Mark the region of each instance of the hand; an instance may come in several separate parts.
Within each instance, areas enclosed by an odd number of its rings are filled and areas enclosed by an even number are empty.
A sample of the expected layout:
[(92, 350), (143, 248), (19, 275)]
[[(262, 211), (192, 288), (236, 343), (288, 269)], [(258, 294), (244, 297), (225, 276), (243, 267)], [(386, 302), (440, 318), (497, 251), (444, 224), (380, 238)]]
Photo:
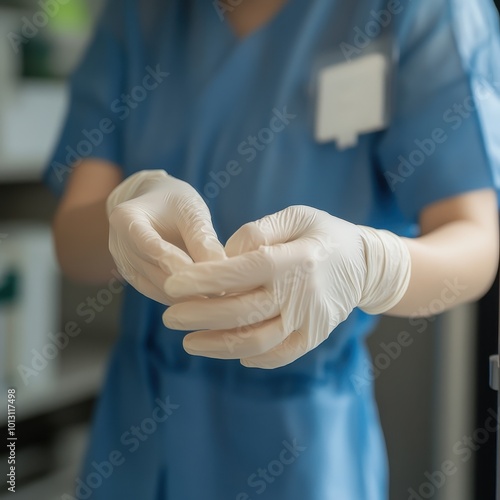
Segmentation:
[(357, 226), (310, 207), (292, 206), (280, 212), (243, 226), (227, 241), (226, 252), (229, 258), (225, 261), (195, 264), (176, 273), (165, 282), (165, 290), (170, 297), (183, 298), (195, 295), (210, 296), (180, 303), (169, 308), (162, 317), (168, 327), (184, 330), (206, 329), (187, 335), (183, 341), (187, 353), (222, 359), (240, 359), (242, 364), (249, 367), (274, 368), (289, 364), (316, 347), (358, 306), (373, 314), (389, 310), (402, 298), (408, 285), (410, 274), (410, 256), (407, 248), (400, 238), (388, 232)]
[(109, 241), (109, 249), (119, 272), (129, 283), (146, 296), (167, 305), (175, 302), (163, 289), (164, 282), (172, 273), (177, 272), (194, 262), (226, 259), (225, 252), (215, 233), (208, 208), (198, 193), (187, 183), (170, 176), (163, 170), (140, 171), (125, 180), (111, 193), (107, 200), (107, 211), (110, 226)]

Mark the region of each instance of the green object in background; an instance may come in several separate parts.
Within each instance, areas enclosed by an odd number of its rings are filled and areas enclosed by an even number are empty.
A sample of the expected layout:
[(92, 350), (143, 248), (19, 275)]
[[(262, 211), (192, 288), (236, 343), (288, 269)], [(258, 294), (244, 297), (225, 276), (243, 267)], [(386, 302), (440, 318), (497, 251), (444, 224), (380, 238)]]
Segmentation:
[(59, 33), (69, 33), (74, 34), (81, 33), (85, 34), (88, 30), (91, 24), (92, 18), (88, 6), (84, 0), (71, 0), (64, 4), (60, 4), (59, 12), (49, 21), (49, 29), (54, 32)]
[(9, 271), (0, 283), (0, 305), (8, 304), (14, 302), (18, 292), (19, 277), (17, 273), (13, 270)]
[[(31, 39), (24, 47), (23, 62), (23, 77), (52, 78), (64, 78), (68, 76), (88, 38), (93, 21), (92, 11), (86, 0), (68, 0), (64, 3), (56, 1), (57, 7), (47, 19), (47, 25), (40, 29), (39, 34)], [(34, 14), (26, 15), (30, 19)]]

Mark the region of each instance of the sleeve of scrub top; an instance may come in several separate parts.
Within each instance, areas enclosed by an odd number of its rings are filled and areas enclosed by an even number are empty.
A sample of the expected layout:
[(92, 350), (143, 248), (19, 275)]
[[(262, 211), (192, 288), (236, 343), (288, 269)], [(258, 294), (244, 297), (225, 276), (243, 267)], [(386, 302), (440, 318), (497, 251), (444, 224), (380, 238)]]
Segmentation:
[(52, 157), (44, 172), (43, 180), (57, 197), (62, 195), (72, 167), (76, 161), (88, 157), (101, 158), (121, 165), (121, 126), (116, 114), (112, 113), (112, 102), (121, 96), (124, 74), (124, 46), (122, 20), (124, 13), (124, 0), (108, 0), (97, 24), (92, 38), (81, 61), (69, 81), (69, 89), (70, 93), (68, 110), (59, 140)]
[(404, 2), (404, 9), (395, 20), (400, 51), (399, 67), (395, 76), (393, 99), (393, 114), (391, 125), (381, 136), (378, 146), (379, 166), (402, 212), (412, 222), (417, 222), (420, 211), (428, 204), (477, 189), (500, 186), (500, 43), (497, 12), (491, 0), (421, 0)]

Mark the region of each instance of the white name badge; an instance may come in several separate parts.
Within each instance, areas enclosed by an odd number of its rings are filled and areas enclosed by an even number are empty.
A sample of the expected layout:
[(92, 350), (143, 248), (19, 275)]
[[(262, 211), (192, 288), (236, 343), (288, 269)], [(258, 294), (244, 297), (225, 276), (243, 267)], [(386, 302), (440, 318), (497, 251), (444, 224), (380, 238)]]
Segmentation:
[(316, 140), (321, 143), (335, 141), (339, 150), (353, 147), (357, 144), (359, 135), (382, 130), (388, 126), (389, 118), (389, 99), (388, 92), (393, 61), (384, 53), (373, 52), (350, 61), (338, 63), (321, 69), (318, 75), (317, 102), (315, 130)]

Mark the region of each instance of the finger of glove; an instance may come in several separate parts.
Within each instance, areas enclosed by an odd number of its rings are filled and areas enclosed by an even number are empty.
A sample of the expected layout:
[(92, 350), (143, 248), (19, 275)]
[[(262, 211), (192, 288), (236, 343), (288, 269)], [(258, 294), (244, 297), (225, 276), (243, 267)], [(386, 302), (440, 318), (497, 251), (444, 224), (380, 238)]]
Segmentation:
[(314, 219), (317, 211), (309, 207), (297, 206), (292, 206), (273, 214), (262, 218), (256, 221), (245, 224), (230, 237), (225, 246), (226, 254), (230, 257), (242, 254), (251, 251), (256, 250), (261, 246), (270, 246), (291, 241), (298, 238)]
[(134, 288), (147, 297), (165, 305), (169, 305), (173, 303), (174, 299), (171, 298), (164, 292), (162, 288), (159, 288), (147, 277), (138, 272), (136, 272), (133, 277), (128, 276), (127, 280)]
[(197, 330), (201, 329), (212, 330), (225, 330), (255, 324), (275, 317), (280, 314), (279, 304), (272, 299), (272, 295), (265, 289), (261, 289), (240, 295), (231, 295), (220, 298), (208, 298), (183, 302), (170, 307), (163, 315), (163, 321), (166, 327), (178, 330)]
[(234, 329), (213, 331), (213, 330), (193, 332), (185, 337), (183, 343), (184, 348), (189, 354), (221, 359), (240, 359), (244, 357), (257, 356), (266, 352), (283, 342), (286, 336), (284, 331), (282, 322), (280, 316), (270, 320), (244, 328), (238, 328)]
[(129, 223), (129, 235), (134, 248), (134, 253), (140, 258), (153, 264), (159, 265), (170, 274), (178, 271), (193, 263), (191, 257), (174, 245), (164, 240), (152, 227), (146, 220), (138, 218)]
[[(150, 282), (154, 286), (155, 296), (161, 298), (161, 300), (155, 299), (155, 300), (169, 306), (177, 303), (179, 299), (169, 296), (164, 289), (164, 284), (170, 275), (170, 268), (164, 266), (162, 262), (159, 263), (160, 265), (151, 263), (143, 260), (141, 261), (137, 260), (136, 263), (138, 270), (138, 274), (142, 276), (145, 280)], [(194, 301), (203, 299), (199, 296), (192, 296), (184, 298), (186, 300), (190, 300)], [(159, 290), (160, 295), (156, 294), (156, 290)]]
[[(110, 243), (110, 250), (112, 254), (118, 270), (125, 280), (146, 296), (166, 305), (172, 304), (175, 301), (165, 293), (163, 286), (166, 280), (171, 274), (171, 267), (178, 259), (175, 258), (175, 251), (173, 259), (168, 259), (168, 264), (160, 260), (158, 262), (142, 250), (139, 255), (140, 248), (132, 244), (128, 245), (123, 243), (123, 240), (117, 239), (113, 239)], [(191, 262), (191, 259), (184, 253), (177, 264), (181, 269)], [(163, 241), (162, 244), (166, 244), (169, 252), (173, 246)]]
[(223, 246), (220, 242), (213, 226), (209, 210), (203, 200), (194, 197), (183, 203), (179, 210), (180, 215), (177, 226), (182, 238), (191, 257), (195, 262), (218, 261), (227, 259), (226, 254)]
[(311, 307), (311, 305), (304, 308), (304, 313), (301, 318), (296, 317), (286, 320), (287, 310), (282, 312), (282, 319), (285, 331), (292, 331), (292, 333), (286, 337), (282, 344), (261, 355), (247, 358), (241, 360), (242, 366), (268, 369), (272, 369), (281, 367), (291, 363), (316, 348), (327, 339), (330, 334), (346, 316), (338, 313), (333, 315), (324, 304), (320, 307)]
[(265, 252), (255, 251), (221, 261), (215, 262), (197, 263), (185, 268), (168, 279), (165, 284), (165, 292), (172, 297), (182, 297), (196, 295), (218, 296), (222, 294), (246, 292), (262, 286), (273, 278), (273, 262)]
[(296, 360), (308, 352), (307, 347), (308, 342), (305, 333), (295, 330), (285, 338), (283, 342), (267, 352), (263, 354), (255, 356), (247, 357), (241, 359), (241, 364), (246, 367), (252, 368), (273, 369), (281, 367), (289, 364)]
[(160, 290), (163, 296), (169, 298), (169, 304), (173, 303), (175, 300), (169, 296), (164, 290), (163, 286), (167, 278), (170, 276), (168, 268), (167, 269), (163, 268), (157, 264), (152, 264), (149, 262), (143, 260), (141, 261), (137, 260), (135, 266), (136, 271), (137, 269), (137, 274), (141, 275), (144, 279), (148, 281), (154, 285), (155, 289)]

